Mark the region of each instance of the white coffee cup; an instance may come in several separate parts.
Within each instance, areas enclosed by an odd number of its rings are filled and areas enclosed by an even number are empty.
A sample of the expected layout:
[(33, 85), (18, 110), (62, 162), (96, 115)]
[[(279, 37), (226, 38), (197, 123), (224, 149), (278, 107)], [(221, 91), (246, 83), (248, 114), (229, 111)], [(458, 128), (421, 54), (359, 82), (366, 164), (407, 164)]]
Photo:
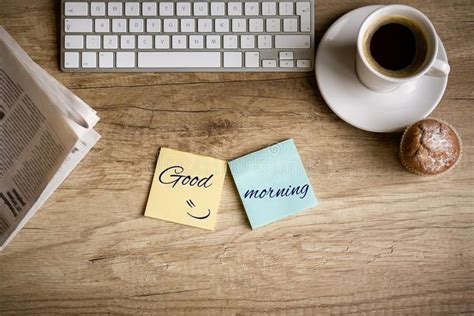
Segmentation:
[[(450, 67), (447, 62), (437, 59), (438, 51), (439, 47), (438, 36), (430, 20), (422, 13), (416, 9), (405, 5), (388, 5), (380, 8), (371, 13), (364, 21), (359, 30), (357, 41), (357, 46), (356, 69), (359, 80), (368, 88), (377, 92), (389, 92), (394, 90), (403, 84), (415, 80), (425, 75), (440, 77), (448, 76), (450, 71)], [(392, 16), (398, 16), (403, 17), (415, 22), (419, 26), (426, 37), (427, 45), (426, 57), (423, 63), (416, 72), (406, 77), (394, 77), (382, 73), (372, 66), (368, 60), (366, 54), (366, 48), (369, 33), (374, 31), (374, 27), (382, 20)]]

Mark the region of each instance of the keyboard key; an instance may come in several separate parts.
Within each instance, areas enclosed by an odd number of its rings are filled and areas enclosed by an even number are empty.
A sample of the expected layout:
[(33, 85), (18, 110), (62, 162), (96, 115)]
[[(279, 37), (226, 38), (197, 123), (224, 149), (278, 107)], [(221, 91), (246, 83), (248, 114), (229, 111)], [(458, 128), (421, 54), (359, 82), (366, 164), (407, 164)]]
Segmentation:
[(169, 36), (165, 35), (158, 35), (160, 36), (155, 36), (155, 48), (160, 49), (168, 49), (170, 46), (170, 40)]
[(246, 19), (232, 19), (232, 32), (246, 32), (247, 30), (247, 26)]
[(238, 38), (236, 35), (225, 35), (224, 37), (223, 35), (224, 48), (231, 49), (235, 49), (237, 48), (237, 44)]
[(310, 48), (311, 46), (311, 39), (310, 35), (276, 35), (275, 38), (275, 48)]
[(121, 37), (120, 35), (121, 44), (120, 44), (122, 49), (135, 49), (135, 36), (131, 35), (122, 35)]
[(132, 33), (139, 33), (144, 32), (144, 20), (142, 19), (130, 19), (129, 22), (129, 31)]
[(294, 7), (293, 2), (280, 2), (279, 5), (279, 15), (285, 16), (289, 16), (294, 15)]
[(252, 68), (258, 68), (260, 64), (260, 60), (259, 56), (260, 56), (259, 52), (246, 52), (245, 55), (245, 67)]
[(138, 48), (141, 49), (152, 49), (153, 47), (153, 41), (152, 36), (148, 35), (141, 35), (139, 36), (138, 37)]
[(310, 68), (311, 66), (311, 60), (297, 60), (297, 67), (300, 68)]
[(84, 40), (82, 35), (66, 35), (65, 38), (65, 48), (68, 49), (83, 49), (84, 45)]
[(198, 19), (198, 32), (206, 33), (207, 32), (212, 32), (212, 20), (210, 19)]
[(266, 19), (266, 31), (269, 32), (280, 32), (281, 28), (281, 24), (280, 19), (276, 18), (269, 18), (271, 19)]
[(96, 68), (97, 66), (97, 53), (93, 52), (83, 52), (82, 55), (82, 68)]
[(249, 19), (249, 31), (255, 33), (259, 32), (263, 32), (263, 19)]
[(267, 16), (275, 16), (276, 14), (276, 2), (263, 2), (262, 5), (262, 15)]
[(176, 4), (177, 8), (177, 15), (180, 16), (190, 16), (191, 14), (191, 3), (189, 2), (179, 2)]
[(135, 60), (136, 56), (135, 52), (117, 52), (116, 56), (116, 60), (117, 68), (135, 68)]
[(258, 16), (259, 14), (259, 3), (257, 2), (245, 2), (245, 15), (250, 16)]
[(108, 35), (103, 37), (103, 45), (104, 49), (118, 49), (118, 36), (114, 35)]
[(68, 33), (88, 33), (92, 32), (93, 26), (93, 24), (92, 19), (65, 19), (65, 32)]
[(210, 35), (206, 36), (206, 42), (207, 40), (206, 47), (209, 49), (220, 49), (221, 47), (221, 37), (218, 35)]
[(100, 49), (101, 47), (101, 37), (98, 35), (90, 35), (86, 36), (86, 48), (89, 49)]
[(151, 16), (152, 17), (157, 15), (157, 3), (155, 2), (143, 2), (142, 5), (142, 15), (147, 17)]
[(157, 33), (161, 32), (161, 20), (159, 19), (147, 19), (147, 32), (152, 33)]
[(174, 14), (174, 3), (172, 2), (160, 2), (159, 5), (159, 15), (162, 16), (173, 16)]
[(115, 33), (123, 33), (127, 32), (127, 20), (125, 19), (113, 19), (112, 22), (112, 31)]
[(225, 3), (223, 2), (211, 2), (211, 15), (214, 16), (221, 16), (225, 15)]
[(284, 19), (283, 22), (283, 28), (284, 32), (297, 32), (297, 29), (298, 19), (294, 18), (289, 18), (291, 19)]
[(207, 16), (208, 14), (208, 3), (206, 2), (195, 2), (194, 5), (194, 15), (197, 16)]
[(181, 32), (184, 32), (191, 33), (195, 32), (195, 19), (181, 19)]
[(68, 16), (87, 16), (88, 14), (88, 3), (84, 2), (65, 2), (65, 15)]
[(240, 47), (244, 49), (255, 48), (255, 36), (253, 35), (242, 35), (241, 38), (241, 45)]
[(179, 67), (194, 68), (219, 68), (221, 65), (221, 54), (218, 52), (138, 52), (138, 68), (175, 68)]
[(123, 7), (122, 2), (109, 2), (108, 5), (108, 15), (111, 16), (121, 16), (123, 13)]
[(276, 60), (262, 60), (262, 67), (265, 68), (276, 68), (277, 62), (276, 64)]
[(163, 28), (165, 33), (174, 32), (178, 32), (178, 20), (176, 19), (165, 19)]
[(240, 2), (228, 2), (228, 15), (231, 16), (238, 16), (242, 15), (242, 3)]
[(294, 66), (294, 61), (292, 60), (280, 60), (280, 67), (283, 68), (293, 68)]
[(238, 68), (242, 67), (242, 53), (240, 52), (224, 52), (224, 67), (229, 68), (229, 67), (234, 68)]
[(292, 60), (294, 57), (293, 52), (280, 52), (279, 55), (279, 59), (282, 60), (289, 60), (287, 59)]
[(96, 19), (95, 22), (95, 32), (100, 33), (106, 33), (110, 32), (110, 20), (108, 19)]
[(105, 2), (91, 2), (91, 16), (105, 16), (106, 12), (106, 9)]
[(139, 16), (140, 12), (140, 4), (137, 2), (126, 2), (125, 5), (125, 15), (128, 16)]
[(66, 52), (64, 55), (64, 68), (79, 68), (79, 53), (75, 52)]
[(297, 2), (296, 7), (296, 12), (300, 17), (300, 21), (301, 31), (304, 32), (310, 32), (311, 30), (311, 6), (310, 2)]
[(175, 49), (183, 49), (187, 48), (187, 37), (183, 35), (176, 35), (172, 36), (172, 48)]
[(268, 49), (272, 48), (272, 36), (270, 35), (259, 35), (258, 38), (258, 48), (261, 49)]
[(189, 45), (190, 49), (200, 49), (204, 48), (204, 37), (201, 35), (193, 35), (189, 37)]
[(228, 32), (230, 31), (229, 26), (229, 19), (216, 19), (215, 22), (215, 31), (220, 33), (221, 32)]
[(114, 66), (114, 53), (110, 52), (102, 52), (100, 53), (99, 54), (99, 68), (113, 68)]

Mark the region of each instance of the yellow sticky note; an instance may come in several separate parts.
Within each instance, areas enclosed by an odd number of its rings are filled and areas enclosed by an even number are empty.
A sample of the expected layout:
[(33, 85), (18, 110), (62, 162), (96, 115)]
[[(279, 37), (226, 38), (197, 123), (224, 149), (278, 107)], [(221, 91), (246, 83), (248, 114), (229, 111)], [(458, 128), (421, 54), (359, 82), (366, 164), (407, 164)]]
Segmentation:
[(227, 166), (226, 161), (165, 148), (161, 148), (145, 212), (145, 216), (210, 230), (214, 230)]

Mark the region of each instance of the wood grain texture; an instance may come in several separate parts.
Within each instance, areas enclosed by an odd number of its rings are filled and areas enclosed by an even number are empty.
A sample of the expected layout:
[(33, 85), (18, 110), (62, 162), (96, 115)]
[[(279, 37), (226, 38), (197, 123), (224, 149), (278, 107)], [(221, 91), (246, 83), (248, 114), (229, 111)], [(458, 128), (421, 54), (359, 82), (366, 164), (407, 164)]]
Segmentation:
[[(195, 314), (201, 315), (270, 313), (286, 315), (335, 314), (474, 314), (474, 113), (473, 109), (474, 59), (474, 3), (470, 1), (398, 1), (418, 7), (431, 18), (446, 46), (452, 69), (446, 94), (433, 116), (446, 120), (457, 128), (463, 139), (464, 149), (462, 161), (453, 172), (438, 178), (422, 178), (404, 171), (397, 157), (400, 134), (370, 134), (347, 125), (331, 112), (322, 99), (312, 74), (182, 74), (62, 74), (58, 68), (57, 26), (58, 0), (2, 0), (0, 4), (0, 22), (41, 66), (96, 109), (102, 119), (96, 128), (104, 137), (87, 157), (0, 256), (0, 314), (52, 313)], [(227, 175), (216, 231), (211, 232), (142, 217), (158, 149), (163, 146), (225, 159), (230, 159), (290, 137), (295, 139), (310, 179), (321, 202), (319, 206), (255, 231), (251, 230), (231, 178)], [(317, 40), (335, 19), (350, 10), (370, 3), (366, 1), (317, 0)]]

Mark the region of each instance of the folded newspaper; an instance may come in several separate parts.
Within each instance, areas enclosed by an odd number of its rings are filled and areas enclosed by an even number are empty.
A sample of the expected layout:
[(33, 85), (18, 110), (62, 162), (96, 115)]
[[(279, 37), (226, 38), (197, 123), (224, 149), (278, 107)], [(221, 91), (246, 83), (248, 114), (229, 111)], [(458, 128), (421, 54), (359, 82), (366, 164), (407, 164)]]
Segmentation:
[(36, 64), (5, 30), (0, 25), (0, 250), (2, 250), (45, 202), (98, 141), (100, 136), (93, 128), (99, 119), (95, 111)]

